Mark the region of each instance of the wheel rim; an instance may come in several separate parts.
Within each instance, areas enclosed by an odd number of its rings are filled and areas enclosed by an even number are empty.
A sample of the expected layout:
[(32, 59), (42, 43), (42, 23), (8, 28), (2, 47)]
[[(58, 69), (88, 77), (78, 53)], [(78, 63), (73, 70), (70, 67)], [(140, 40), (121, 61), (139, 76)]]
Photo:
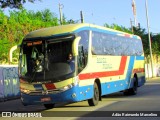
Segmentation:
[(98, 101), (99, 99), (99, 93), (98, 88), (93, 89), (95, 90), (94, 93), (94, 97), (95, 101)]
[(90, 106), (94, 106), (98, 104), (100, 96), (99, 98), (100, 94), (99, 96), (99, 89), (97, 83), (95, 81), (93, 88), (93, 97), (92, 98), (88, 100), (88, 102)]

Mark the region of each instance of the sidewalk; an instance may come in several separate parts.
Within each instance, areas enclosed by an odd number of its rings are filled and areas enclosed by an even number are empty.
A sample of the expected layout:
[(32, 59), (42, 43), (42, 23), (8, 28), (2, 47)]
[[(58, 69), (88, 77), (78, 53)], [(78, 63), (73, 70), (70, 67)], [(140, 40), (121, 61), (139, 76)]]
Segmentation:
[(151, 78), (146, 78), (146, 82), (148, 83), (149, 82), (153, 82), (160, 83), (160, 77), (155, 77)]

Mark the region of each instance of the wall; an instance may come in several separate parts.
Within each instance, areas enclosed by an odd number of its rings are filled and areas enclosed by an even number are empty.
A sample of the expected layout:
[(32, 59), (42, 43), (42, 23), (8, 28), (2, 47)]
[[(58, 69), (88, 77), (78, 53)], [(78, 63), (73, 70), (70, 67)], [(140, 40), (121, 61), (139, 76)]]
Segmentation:
[(0, 98), (4, 98), (4, 88), (3, 84), (4, 84), (2, 72), (1, 66), (0, 68)]
[[(152, 73), (151, 64), (145, 64), (145, 74), (146, 78), (151, 78), (152, 77)], [(153, 64), (153, 77), (160, 77), (160, 64)]]
[(20, 95), (19, 85), (18, 70), (18, 66), (16, 65), (0, 65), (0, 99), (13, 99), (11, 98), (19, 97)]

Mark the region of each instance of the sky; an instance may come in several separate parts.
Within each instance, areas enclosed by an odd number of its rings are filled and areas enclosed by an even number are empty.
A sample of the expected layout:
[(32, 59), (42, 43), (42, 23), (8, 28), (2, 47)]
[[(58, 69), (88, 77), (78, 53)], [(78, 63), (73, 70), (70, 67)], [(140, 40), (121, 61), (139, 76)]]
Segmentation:
[[(131, 23), (130, 20), (134, 21), (134, 18), (132, 8), (132, 0), (41, 0), (41, 2), (37, 1), (34, 3), (28, 3), (24, 4), (24, 8), (28, 10), (39, 11), (47, 9), (50, 9), (50, 11), (56, 14), (59, 19), (59, 3), (63, 5), (62, 11), (66, 18), (69, 20), (71, 19), (80, 21), (80, 11), (82, 11), (84, 16), (84, 22), (86, 23), (90, 23), (102, 26), (106, 23), (110, 25), (114, 23), (124, 27), (129, 28), (131, 27)], [(148, 2), (148, 12), (149, 24), (150, 32), (155, 33), (160, 33), (160, 16), (158, 11), (160, 11), (160, 0), (147, 0)], [(145, 0), (135, 0), (136, 5), (137, 19), (137, 23), (141, 23), (140, 24), (141, 27), (146, 29), (146, 32), (148, 32), (146, 15)], [(7, 14), (8, 10), (9, 9), (4, 9), (5, 13)]]

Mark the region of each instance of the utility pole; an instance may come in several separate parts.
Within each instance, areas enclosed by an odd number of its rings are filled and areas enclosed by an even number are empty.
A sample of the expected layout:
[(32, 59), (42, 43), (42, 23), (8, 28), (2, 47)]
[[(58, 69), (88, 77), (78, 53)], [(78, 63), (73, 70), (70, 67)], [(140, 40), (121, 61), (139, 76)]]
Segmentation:
[(132, 0), (132, 9), (134, 17), (134, 23), (136, 28), (137, 26), (137, 20), (136, 15), (137, 17), (136, 8), (135, 0)]
[(150, 53), (151, 67), (152, 73), (152, 77), (154, 77), (153, 65), (153, 61), (152, 52), (151, 41), (150, 30), (149, 25), (148, 12), (148, 7), (147, 0), (145, 0), (146, 14), (147, 23), (148, 31), (149, 47)]
[(133, 35), (134, 33), (133, 26), (132, 22), (133, 23), (132, 19), (130, 19), (131, 28)]
[(62, 3), (61, 5), (59, 2), (59, 7), (60, 19), (60, 24), (63, 25), (63, 19), (62, 8), (64, 7)]
[(84, 18), (83, 13), (84, 12), (80, 11), (81, 23), (84, 23)]

